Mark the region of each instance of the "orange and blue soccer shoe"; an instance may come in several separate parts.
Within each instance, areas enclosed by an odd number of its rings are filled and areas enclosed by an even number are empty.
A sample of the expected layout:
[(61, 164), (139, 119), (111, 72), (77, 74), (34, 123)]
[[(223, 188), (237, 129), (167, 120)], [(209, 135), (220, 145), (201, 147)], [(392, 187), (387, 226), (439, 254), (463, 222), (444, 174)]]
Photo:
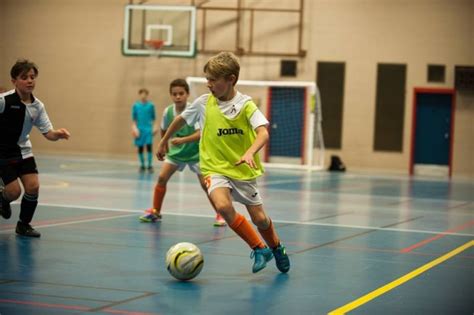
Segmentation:
[(290, 263), (288, 255), (286, 254), (286, 250), (284, 246), (280, 244), (272, 250), (273, 254), (275, 258), (276, 265), (279, 271), (283, 273), (285, 273), (289, 271), (290, 267)]
[(161, 214), (158, 213), (155, 208), (151, 208), (147, 210), (146, 210), (144, 215), (140, 216), (139, 219), (141, 222), (152, 223), (156, 222), (161, 220), (162, 218)]
[(265, 268), (268, 261), (270, 261), (273, 257), (273, 255), (272, 250), (267, 247), (263, 248), (257, 248), (251, 252), (250, 257), (250, 258), (254, 258), (254, 263), (252, 268), (252, 272), (255, 273)]

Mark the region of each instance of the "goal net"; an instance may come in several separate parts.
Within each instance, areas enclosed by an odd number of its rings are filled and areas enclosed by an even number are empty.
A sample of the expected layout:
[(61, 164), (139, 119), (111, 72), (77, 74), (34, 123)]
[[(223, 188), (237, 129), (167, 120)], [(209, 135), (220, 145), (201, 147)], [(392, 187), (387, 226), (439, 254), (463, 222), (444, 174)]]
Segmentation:
[[(266, 167), (294, 168), (313, 170), (322, 170), (324, 166), (324, 144), (321, 124), (322, 118), (319, 92), (314, 82), (289, 81), (260, 81), (238, 80), (237, 89), (242, 93), (250, 96), (270, 122), (268, 130), (270, 135), (269, 143), (262, 149), (260, 153)], [(192, 99), (209, 92), (206, 79), (201, 77), (187, 77), (187, 81), (190, 87), (190, 95)]]

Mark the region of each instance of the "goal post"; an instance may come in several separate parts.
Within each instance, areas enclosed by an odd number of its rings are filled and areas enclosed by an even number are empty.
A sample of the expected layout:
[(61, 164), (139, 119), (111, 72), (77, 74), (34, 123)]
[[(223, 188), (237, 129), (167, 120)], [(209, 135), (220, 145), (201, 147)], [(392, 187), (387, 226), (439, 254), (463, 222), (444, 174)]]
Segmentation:
[[(313, 170), (323, 170), (325, 156), (322, 129), (322, 117), (319, 91), (315, 82), (299, 81), (266, 81), (238, 80), (237, 89), (242, 93), (250, 96), (270, 122), (269, 127), (270, 141), (260, 153), (266, 167), (272, 167)], [(201, 95), (209, 92), (206, 79), (202, 77), (187, 77), (186, 80), (190, 87), (190, 98), (194, 99)]]

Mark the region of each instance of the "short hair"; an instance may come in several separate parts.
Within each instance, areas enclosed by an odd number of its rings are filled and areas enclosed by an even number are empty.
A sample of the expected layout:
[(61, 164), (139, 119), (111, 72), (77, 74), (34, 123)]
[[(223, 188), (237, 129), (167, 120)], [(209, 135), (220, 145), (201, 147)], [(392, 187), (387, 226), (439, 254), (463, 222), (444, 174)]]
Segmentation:
[(16, 79), (19, 76), (30, 71), (32, 68), (36, 76), (37, 76), (39, 72), (36, 64), (26, 59), (20, 59), (16, 61), (16, 62), (12, 67), (10, 73), (12, 79)]
[(170, 83), (169, 90), (171, 94), (171, 92), (173, 87), (183, 87), (187, 93), (188, 94), (190, 93), (190, 89), (188, 83), (183, 79), (179, 78), (174, 80)]
[(217, 78), (223, 77), (226, 78), (232, 75), (236, 75), (236, 83), (239, 76), (240, 69), (239, 60), (233, 53), (229, 52), (222, 52), (210, 58), (204, 66), (204, 72), (216, 77)]
[(139, 89), (138, 94), (140, 94), (144, 93), (148, 95), (149, 93), (148, 89), (144, 88), (140, 88), (142, 89)]

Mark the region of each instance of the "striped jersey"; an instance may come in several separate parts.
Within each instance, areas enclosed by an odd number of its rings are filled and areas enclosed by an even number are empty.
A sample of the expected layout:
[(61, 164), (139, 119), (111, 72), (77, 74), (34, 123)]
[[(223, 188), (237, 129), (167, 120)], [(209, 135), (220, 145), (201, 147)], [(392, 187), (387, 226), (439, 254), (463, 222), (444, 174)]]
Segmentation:
[(25, 159), (33, 156), (31, 143), (29, 135), (34, 125), (43, 135), (54, 128), (48, 116), (43, 103), (32, 95), (32, 104), (24, 104), (15, 89), (10, 91), (0, 94), (0, 160), (7, 160)]

